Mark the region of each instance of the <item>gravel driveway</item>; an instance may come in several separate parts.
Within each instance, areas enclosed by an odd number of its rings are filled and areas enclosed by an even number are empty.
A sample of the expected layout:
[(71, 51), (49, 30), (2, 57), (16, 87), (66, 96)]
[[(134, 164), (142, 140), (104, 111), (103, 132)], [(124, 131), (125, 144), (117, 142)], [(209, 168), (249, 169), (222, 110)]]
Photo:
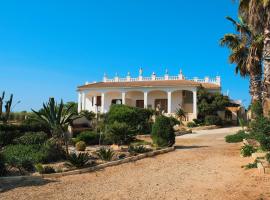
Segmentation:
[(59, 179), (51, 180), (35, 186), (31, 185), (18, 187), (0, 194), (0, 200), (38, 200), (49, 199), (53, 200), (100, 199), (141, 199), (145, 200), (152, 199), (177, 199), (181, 200), (188, 199), (212, 199), (216, 200), (221, 199), (228, 200), (233, 199), (237, 200), (270, 199), (270, 175), (259, 175), (256, 169), (246, 170), (240, 167), (252, 161), (250, 158), (240, 158), (239, 153), (240, 144), (226, 144), (224, 141), (224, 135), (234, 133), (238, 128), (228, 128), (205, 131), (200, 131), (196, 134), (186, 135), (182, 137), (178, 137), (176, 141), (176, 151), (158, 156), (153, 158), (149, 158), (135, 162), (109, 168), (99, 172), (65, 177)]

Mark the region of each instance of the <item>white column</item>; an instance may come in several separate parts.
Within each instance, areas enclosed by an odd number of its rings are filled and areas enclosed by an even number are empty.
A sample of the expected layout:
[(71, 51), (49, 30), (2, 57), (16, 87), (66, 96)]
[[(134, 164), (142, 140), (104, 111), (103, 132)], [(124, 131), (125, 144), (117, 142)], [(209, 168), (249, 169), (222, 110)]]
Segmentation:
[(172, 102), (172, 92), (170, 91), (167, 92), (168, 98), (168, 109), (167, 107), (168, 114), (171, 114)]
[(144, 92), (144, 108), (147, 109), (148, 107), (148, 92)]
[(86, 98), (85, 97), (85, 93), (83, 91), (82, 95), (81, 99), (82, 97), (82, 110), (85, 110), (85, 104)]
[(124, 92), (122, 92), (122, 104), (125, 105), (126, 103), (126, 93)]
[(82, 107), (82, 102), (81, 97), (82, 99), (81, 95), (82, 97), (81, 92), (79, 92), (78, 95), (78, 111), (80, 114)]
[(194, 119), (197, 119), (197, 90), (194, 90), (193, 93), (193, 113)]
[(101, 113), (104, 113), (105, 111), (105, 93), (102, 93), (101, 96)]

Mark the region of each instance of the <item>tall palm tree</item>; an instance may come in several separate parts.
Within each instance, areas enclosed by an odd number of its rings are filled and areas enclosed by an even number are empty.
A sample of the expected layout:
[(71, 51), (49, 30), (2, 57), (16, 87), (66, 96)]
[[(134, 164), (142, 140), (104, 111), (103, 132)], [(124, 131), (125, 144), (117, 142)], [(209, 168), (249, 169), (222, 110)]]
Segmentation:
[(70, 105), (65, 108), (63, 107), (65, 106), (62, 100), (61, 101), (59, 105), (57, 102), (53, 99), (55, 98), (50, 98), (48, 103), (43, 103), (43, 108), (39, 111), (32, 110), (36, 115), (40, 121), (45, 122), (50, 127), (52, 136), (57, 140), (59, 145), (65, 144), (66, 149), (66, 153), (68, 156), (68, 140), (67, 131), (68, 127), (72, 122), (75, 118), (77, 120), (76, 113), (72, 112), (73, 105)]
[(239, 14), (244, 20), (248, 22), (248, 23), (257, 34), (263, 34), (264, 38), (263, 59), (264, 74), (263, 85), (263, 100), (264, 114), (266, 117), (269, 113), (270, 109), (270, 0), (239, 0)]
[(261, 82), (262, 78), (262, 70), (261, 61), (263, 45), (263, 41), (262, 36), (254, 34), (244, 22), (240, 18), (238, 22), (229, 17), (226, 18), (232, 22), (236, 29), (237, 33), (225, 34), (223, 38), (219, 41), (222, 46), (227, 46), (231, 51), (229, 58), (230, 63), (236, 64), (235, 72), (243, 77), (249, 76), (250, 80), (249, 89), (250, 87), (251, 103), (257, 102), (261, 102), (262, 98), (262, 86)]

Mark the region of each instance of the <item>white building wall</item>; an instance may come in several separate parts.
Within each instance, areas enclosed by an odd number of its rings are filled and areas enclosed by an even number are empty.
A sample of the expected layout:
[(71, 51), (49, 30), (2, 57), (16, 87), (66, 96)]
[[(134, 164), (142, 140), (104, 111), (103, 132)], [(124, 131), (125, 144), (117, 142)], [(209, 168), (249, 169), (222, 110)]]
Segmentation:
[(115, 99), (122, 99), (121, 93), (119, 92), (108, 92), (106, 93), (105, 94), (105, 98), (104, 111), (106, 114), (109, 110), (111, 105), (112, 100)]
[(183, 104), (182, 106), (183, 103), (182, 98), (183, 95), (182, 94), (183, 92), (178, 90), (178, 91), (173, 92), (172, 95), (172, 111), (174, 114), (179, 107), (179, 104), (182, 108)]
[(152, 109), (155, 109), (155, 99), (167, 99), (167, 92), (161, 91), (152, 91), (148, 93), (148, 106), (151, 106)]

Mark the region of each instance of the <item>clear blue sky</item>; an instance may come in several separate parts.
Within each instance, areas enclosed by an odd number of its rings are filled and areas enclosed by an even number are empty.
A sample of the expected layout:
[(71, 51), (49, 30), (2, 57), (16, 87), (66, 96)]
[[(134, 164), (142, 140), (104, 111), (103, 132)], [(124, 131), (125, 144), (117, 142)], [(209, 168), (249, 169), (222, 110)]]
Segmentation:
[(167, 67), (171, 74), (177, 74), (181, 67), (185, 75), (203, 77), (207, 75), (212, 76), (221, 75), (223, 91), (230, 90), (230, 96), (235, 99), (242, 99), (247, 106), (250, 100), (248, 93), (248, 81), (235, 76), (233, 66), (228, 65), (228, 50), (219, 46), (219, 40), (223, 34), (233, 30), (231, 24), (225, 20), (225, 15), (235, 17), (237, 12), (237, 5), (230, 0), (207, 0), (203, 1), (165, 0), (81, 0), (76, 1), (66, 0), (26, 1), (17, 0), (1, 1), (0, 12), (0, 91), (4, 90), (8, 93), (14, 93), (16, 101), (21, 99), (21, 103), (14, 109), (19, 111), (24, 110), (37, 109), (41, 107), (42, 103), (52, 96), (65, 101), (77, 101), (76, 87), (86, 81), (100, 81), (105, 71), (111, 77), (117, 72), (124, 77), (129, 70), (133, 76), (137, 76), (139, 67), (143, 67), (145, 76), (155, 71), (159, 75), (163, 75)]

